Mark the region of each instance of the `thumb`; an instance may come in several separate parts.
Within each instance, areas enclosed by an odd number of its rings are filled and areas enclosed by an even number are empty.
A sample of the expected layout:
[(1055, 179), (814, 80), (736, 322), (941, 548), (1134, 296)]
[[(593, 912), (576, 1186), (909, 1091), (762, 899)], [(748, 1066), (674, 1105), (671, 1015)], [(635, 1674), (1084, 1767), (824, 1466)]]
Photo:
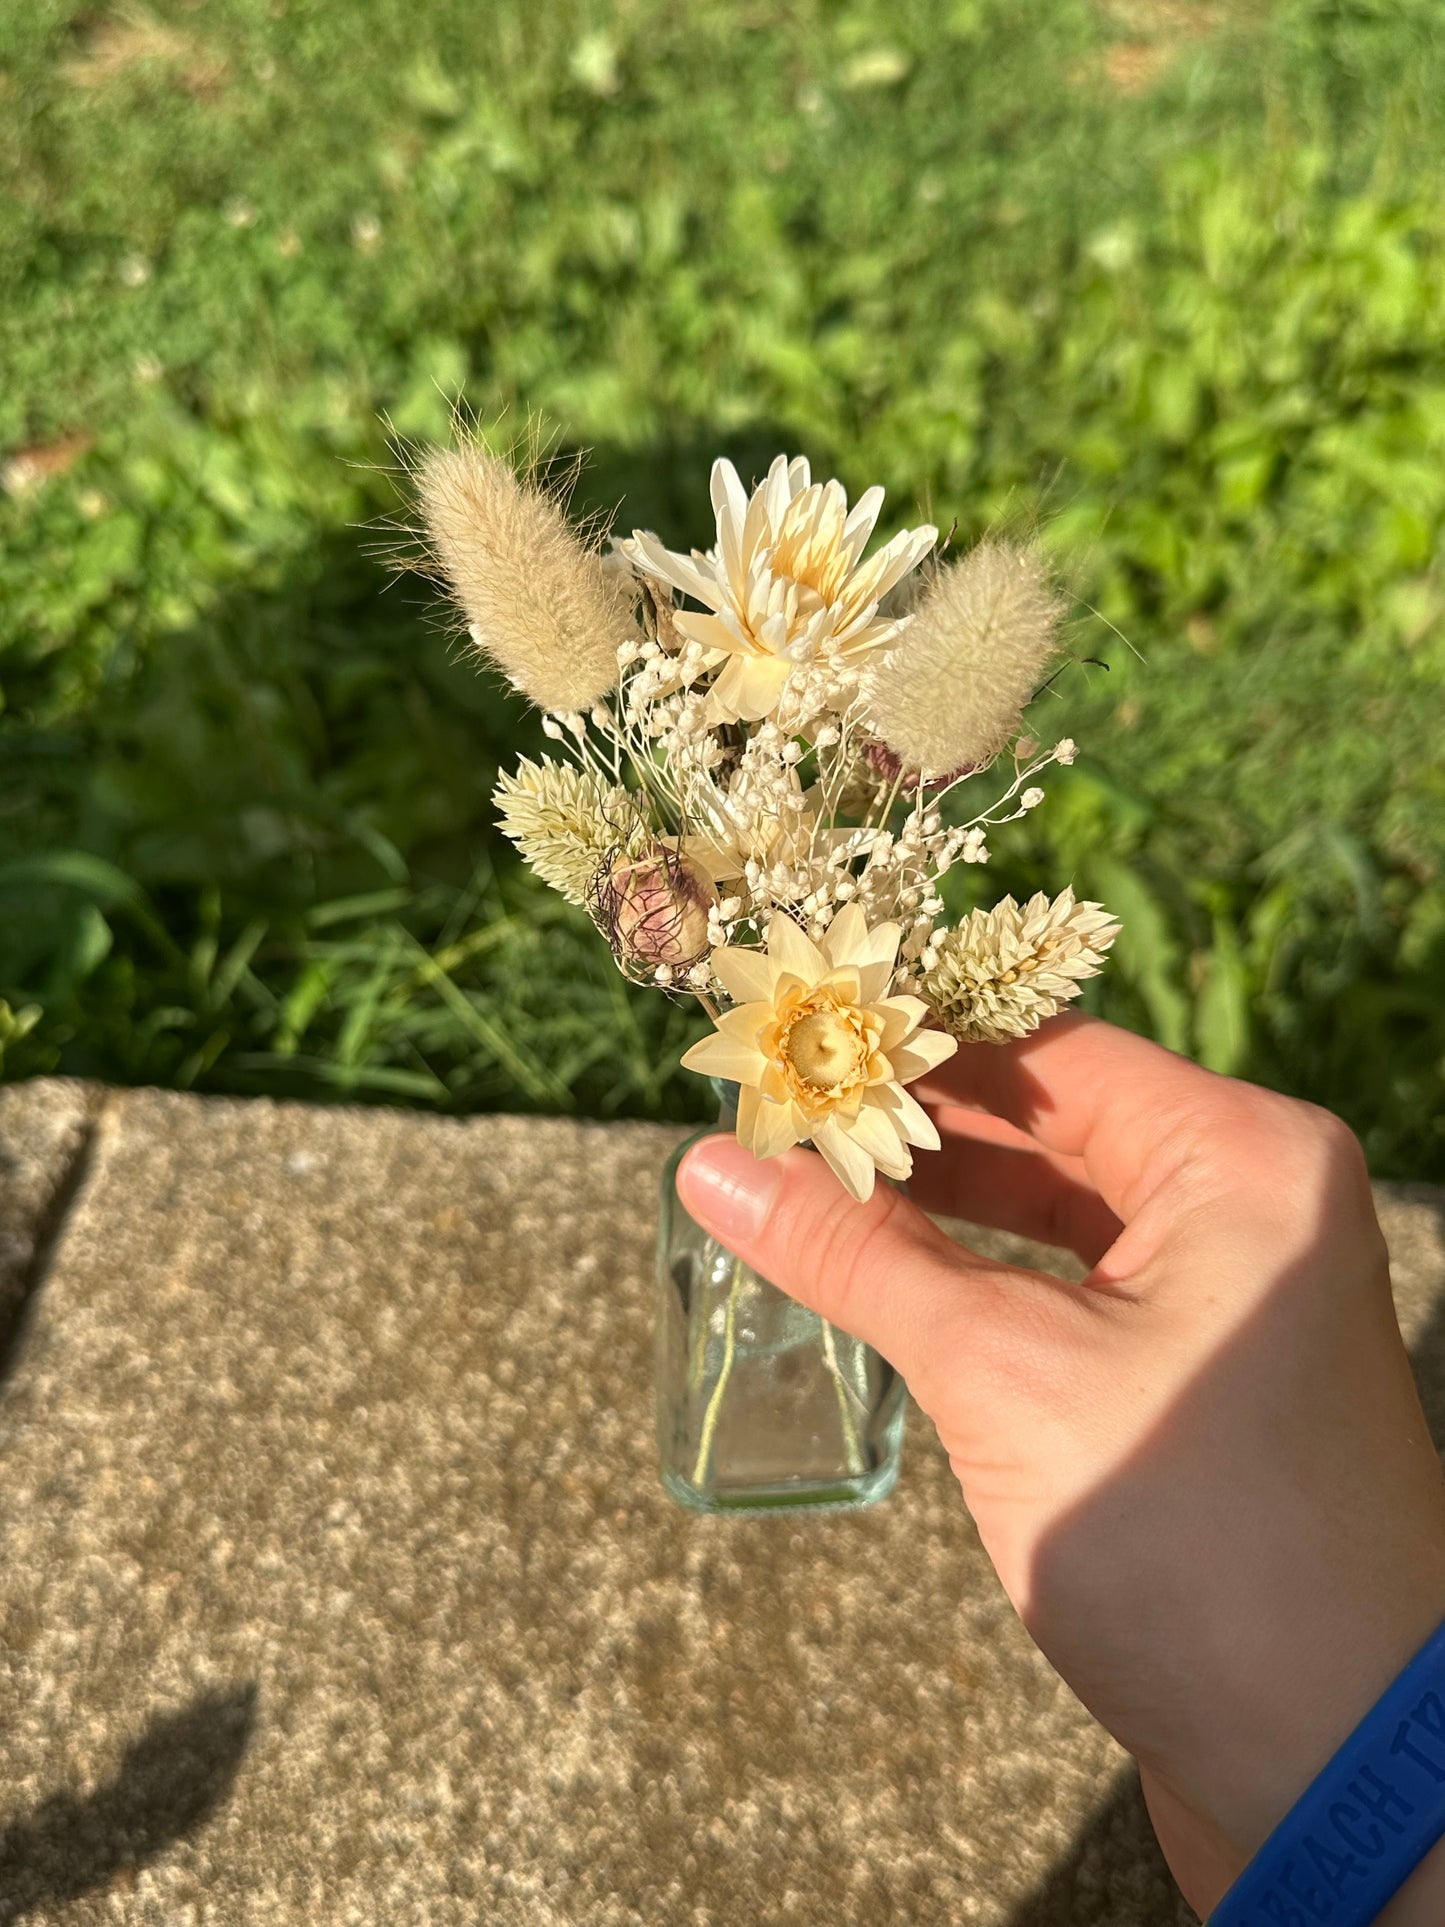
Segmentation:
[(700, 1141), (685, 1156), (676, 1179), (683, 1203), (694, 1219), (767, 1279), (836, 1326), (871, 1345), (897, 1368), (927, 1407), (927, 1382), (960, 1355), (952, 1340), (976, 1322), (981, 1296), (994, 1299), (1009, 1267), (995, 1265), (953, 1243), (895, 1188), (881, 1184), (865, 1204), (851, 1199), (819, 1155), (799, 1148), (760, 1162), (733, 1137), (719, 1134)]

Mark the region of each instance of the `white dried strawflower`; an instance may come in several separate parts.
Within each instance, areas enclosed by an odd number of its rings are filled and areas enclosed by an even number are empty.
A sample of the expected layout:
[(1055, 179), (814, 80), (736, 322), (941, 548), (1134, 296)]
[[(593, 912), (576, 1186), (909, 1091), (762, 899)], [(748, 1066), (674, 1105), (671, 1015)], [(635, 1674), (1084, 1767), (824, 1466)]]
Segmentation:
[(976, 910), (938, 942), (938, 959), (920, 980), (920, 992), (950, 1034), (965, 1042), (1001, 1042), (1025, 1036), (1078, 995), (1081, 981), (1099, 973), (1103, 956), (1121, 927), (1099, 903), (1077, 903), (1070, 888), (1051, 901), (1039, 892), (1022, 909), (1008, 896), (990, 910)]
[(853, 685), (825, 671), (854, 668), (897, 633), (897, 620), (880, 612), (881, 600), (919, 563), (936, 541), (937, 530), (928, 524), (895, 536), (866, 561), (862, 559), (885, 498), (881, 487), (870, 487), (850, 511), (840, 482), (814, 483), (806, 458), (777, 456), (763, 481), (749, 495), (731, 461), (715, 461), (710, 484), (718, 541), (707, 554), (671, 552), (650, 532), (638, 530), (619, 546), (637, 570), (700, 602), (703, 611), (677, 610), (672, 618), (679, 635), (698, 644), (707, 665), (721, 668), (710, 695), (711, 718), (720, 721), (756, 721), (776, 712), (788, 683), (820, 668), (812, 701), (820, 707), (847, 706)]
[(618, 648), (639, 639), (632, 587), (580, 534), (565, 514), (558, 495), (469, 439), (449, 449), (426, 449), (413, 462), (413, 475), (433, 567), (442, 574), (465, 618), (473, 644), (523, 694), (546, 711), (586, 711), (618, 684)]
[(1038, 553), (989, 537), (958, 562), (940, 567), (903, 636), (871, 666), (867, 690), (875, 731), (906, 770), (931, 778), (989, 764), (1013, 735), (1056, 644), (1057, 627), (1066, 606)]
[(502, 828), (540, 878), (576, 905), (585, 904), (595, 877), (637, 833), (635, 808), (625, 788), (605, 785), (594, 773), (545, 759), (535, 764), (523, 757), (514, 775), (503, 772), (493, 796)]

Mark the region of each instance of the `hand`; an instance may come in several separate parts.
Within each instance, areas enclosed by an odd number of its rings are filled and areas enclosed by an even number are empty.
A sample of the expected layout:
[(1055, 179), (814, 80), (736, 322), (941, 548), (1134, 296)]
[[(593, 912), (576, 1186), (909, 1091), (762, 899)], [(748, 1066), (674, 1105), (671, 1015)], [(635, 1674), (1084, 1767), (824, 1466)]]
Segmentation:
[[(1445, 1491), (1394, 1316), (1385, 1255), (1358, 1142), (1330, 1113), (1205, 1071), (1127, 1032), (1072, 1014), (1013, 1046), (968, 1046), (915, 1091), (936, 1117), (944, 1148), (918, 1159), (909, 1199), (885, 1185), (865, 1206), (850, 1201), (819, 1158), (802, 1149), (760, 1164), (730, 1138), (704, 1139), (684, 1160), (678, 1181), (688, 1210), (762, 1274), (892, 1360), (939, 1431), (986, 1549), (1029, 1632), (1087, 1706), (1137, 1759), (1159, 1841), (1190, 1904), (1206, 1912), (1445, 1613)], [(987, 1260), (945, 1238), (924, 1208), (1073, 1248), (1092, 1269), (1083, 1284)], [(1419, 1899), (1445, 1872), (1432, 1854), (1387, 1919), (1445, 1919), (1445, 1902)]]

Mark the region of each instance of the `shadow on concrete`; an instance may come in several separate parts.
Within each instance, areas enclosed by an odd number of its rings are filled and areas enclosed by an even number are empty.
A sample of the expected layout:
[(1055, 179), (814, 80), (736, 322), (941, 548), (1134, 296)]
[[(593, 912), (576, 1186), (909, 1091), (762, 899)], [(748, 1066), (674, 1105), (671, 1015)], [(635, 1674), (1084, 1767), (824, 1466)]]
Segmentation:
[(1078, 1838), (1072, 1851), (1010, 1918), (1009, 1927), (1067, 1927), (1116, 1919), (1151, 1923), (1149, 1927), (1194, 1927), (1196, 1917), (1179, 1894), (1154, 1836), (1137, 1774), (1131, 1767), (1116, 1777), (1111, 1793)]
[(204, 1696), (178, 1712), (157, 1715), (125, 1753), (113, 1778), (87, 1793), (60, 1792), (0, 1828), (0, 1921), (5, 1927), (115, 1882), (121, 1886), (171, 1845), (195, 1832), (227, 1799), (254, 1727), (256, 1688), (248, 1683)]
[[(50, 1197), (35, 1229), (30, 1257), (16, 1281), (0, 1301), (0, 1389), (7, 1383), (16, 1365), (39, 1290), (49, 1272), (71, 1208), (87, 1178), (93, 1161), (96, 1121), (92, 1116), (83, 1124), (77, 1149)], [(0, 1166), (0, 1184), (4, 1181), (5, 1171)]]
[[(1441, 1301), (1412, 1348), (1411, 1361), (1422, 1404), (1431, 1435), (1445, 1463), (1445, 1301)], [(1434, 1211), (1445, 1238), (1445, 1210), (1431, 1194), (1430, 1189), (1422, 1185), (1409, 1187), (1410, 1200), (1418, 1207), (1427, 1206)]]

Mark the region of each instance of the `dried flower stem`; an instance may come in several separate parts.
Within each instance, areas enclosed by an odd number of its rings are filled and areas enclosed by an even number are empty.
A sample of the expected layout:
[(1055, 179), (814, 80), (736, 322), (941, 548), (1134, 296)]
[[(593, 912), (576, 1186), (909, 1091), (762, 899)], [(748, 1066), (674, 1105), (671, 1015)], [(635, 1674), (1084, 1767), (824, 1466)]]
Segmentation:
[(694, 1485), (700, 1485), (705, 1478), (715, 1432), (721, 1413), (722, 1401), (734, 1362), (736, 1350), (736, 1316), (741, 1295), (745, 1268), (742, 1258), (734, 1257), (729, 1294), (726, 1304), (723, 1360), (706, 1410), (692, 1477)]
[(834, 1330), (828, 1320), (820, 1319), (825, 1364), (834, 1381), (839, 1407), (849, 1471), (855, 1474), (861, 1473), (864, 1468), (860, 1444), (850, 1408), (850, 1399), (857, 1396), (846, 1383), (837, 1358)]

